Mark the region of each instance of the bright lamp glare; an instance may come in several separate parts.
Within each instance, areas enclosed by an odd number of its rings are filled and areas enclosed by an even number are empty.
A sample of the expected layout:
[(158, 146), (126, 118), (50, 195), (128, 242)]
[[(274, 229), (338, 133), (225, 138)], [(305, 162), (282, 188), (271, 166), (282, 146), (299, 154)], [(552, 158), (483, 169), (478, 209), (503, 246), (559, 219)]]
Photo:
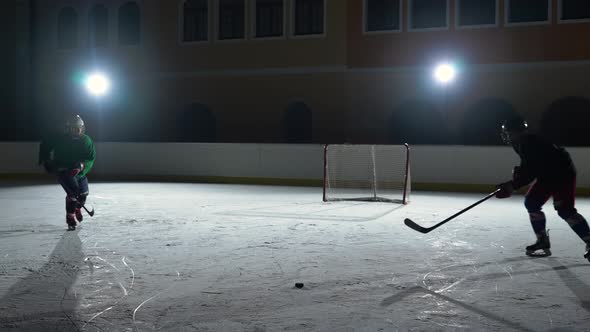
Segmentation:
[(455, 69), (451, 64), (441, 64), (437, 66), (435, 70), (434, 75), (437, 81), (444, 84), (452, 82), (454, 79), (456, 74)]
[(101, 96), (105, 95), (108, 91), (110, 87), (110, 83), (108, 79), (105, 75), (99, 73), (95, 73), (88, 76), (85, 82), (85, 86), (88, 92), (92, 95), (97, 96)]

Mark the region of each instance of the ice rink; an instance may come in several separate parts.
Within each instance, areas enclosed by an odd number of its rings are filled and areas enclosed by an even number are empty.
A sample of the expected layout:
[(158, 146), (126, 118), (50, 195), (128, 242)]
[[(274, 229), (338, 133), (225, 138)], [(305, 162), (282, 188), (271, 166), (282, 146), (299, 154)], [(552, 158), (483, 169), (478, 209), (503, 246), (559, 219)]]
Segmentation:
[[(89, 202), (96, 210), (96, 216), (87, 218), (76, 231), (66, 232), (63, 190), (57, 185), (1, 185), (0, 190), (0, 331), (487, 331), (590, 331), (590, 263), (583, 258), (584, 244), (556, 214), (550, 202), (545, 206), (554, 255), (549, 258), (531, 258), (524, 255), (524, 247), (535, 240), (520, 196), (503, 200), (491, 199), (428, 234), (417, 233), (402, 224), (405, 217), (428, 227), (478, 200), (486, 194), (413, 192), (410, 205), (351, 202), (322, 203), (321, 188), (165, 183), (91, 183)], [(578, 199), (578, 210), (590, 218), (590, 199)], [(305, 284), (301, 289), (293, 287), (297, 281)]]

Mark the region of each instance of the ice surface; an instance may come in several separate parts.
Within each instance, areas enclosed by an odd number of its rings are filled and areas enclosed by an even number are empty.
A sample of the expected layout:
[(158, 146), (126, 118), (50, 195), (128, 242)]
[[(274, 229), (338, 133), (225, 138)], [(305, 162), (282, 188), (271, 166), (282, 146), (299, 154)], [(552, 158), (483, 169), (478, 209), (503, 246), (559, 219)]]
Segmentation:
[[(351, 202), (321, 202), (321, 188), (308, 188), (198, 184), (130, 183), (92, 183), (89, 203), (96, 208), (96, 217), (86, 219), (76, 232), (66, 232), (63, 191), (56, 185), (6, 186), (0, 187), (0, 331), (430, 331), (590, 331), (590, 263), (583, 259), (584, 245), (547, 203), (546, 210), (553, 248), (551, 258), (531, 258), (524, 256), (524, 247), (535, 241), (520, 196), (504, 200), (491, 199), (427, 235), (415, 232), (402, 223), (408, 217), (425, 226), (432, 225), (481, 198), (483, 194), (413, 192), (410, 205)], [(578, 199), (579, 212), (590, 216), (590, 199)], [(294, 287), (295, 281), (306, 284), (301, 290)]]

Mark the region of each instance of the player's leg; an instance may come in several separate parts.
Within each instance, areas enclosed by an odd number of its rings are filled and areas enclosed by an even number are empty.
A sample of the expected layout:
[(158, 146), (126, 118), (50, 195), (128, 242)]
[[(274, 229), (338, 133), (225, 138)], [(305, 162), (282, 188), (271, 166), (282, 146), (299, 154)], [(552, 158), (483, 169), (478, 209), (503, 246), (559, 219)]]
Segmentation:
[(76, 222), (75, 211), (78, 204), (77, 199), (78, 183), (75, 177), (70, 176), (65, 172), (61, 172), (57, 174), (58, 178), (58, 181), (66, 193), (65, 205), (66, 209), (66, 221), (69, 230), (74, 230), (76, 226)]
[[(578, 213), (575, 207), (575, 192), (576, 182), (575, 178), (569, 181), (560, 184), (554, 194), (554, 207), (560, 217), (566, 221), (574, 232), (585, 242), (587, 251), (590, 250), (590, 228), (587, 221), (582, 215)], [(590, 255), (588, 251), (584, 257), (588, 258), (590, 261)]]
[(86, 200), (89, 193), (88, 181), (86, 177), (85, 176), (77, 179), (78, 183), (78, 195), (77, 197), (78, 203), (75, 210), (75, 214), (76, 218), (79, 222), (83, 221), (83, 216), (81, 210), (82, 206), (85, 205)]
[(526, 247), (526, 255), (535, 255), (536, 251), (541, 250), (544, 252), (543, 256), (547, 256), (551, 255), (549, 237), (546, 230), (546, 218), (542, 208), (543, 206), (551, 196), (551, 188), (545, 184), (535, 181), (531, 186), (525, 196), (525, 201), (524, 203), (529, 215), (530, 222), (537, 239), (535, 243)]

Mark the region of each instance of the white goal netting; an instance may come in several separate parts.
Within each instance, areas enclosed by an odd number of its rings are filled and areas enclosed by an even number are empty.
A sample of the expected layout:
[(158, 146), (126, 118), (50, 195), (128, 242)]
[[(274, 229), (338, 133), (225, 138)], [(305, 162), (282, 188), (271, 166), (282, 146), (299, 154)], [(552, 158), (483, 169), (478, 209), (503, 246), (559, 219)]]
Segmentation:
[(392, 202), (405, 204), (409, 202), (411, 184), (410, 177), (409, 145), (361, 145), (345, 144), (343, 145), (326, 145), (324, 153), (324, 180), (323, 201), (330, 201), (347, 200)]

